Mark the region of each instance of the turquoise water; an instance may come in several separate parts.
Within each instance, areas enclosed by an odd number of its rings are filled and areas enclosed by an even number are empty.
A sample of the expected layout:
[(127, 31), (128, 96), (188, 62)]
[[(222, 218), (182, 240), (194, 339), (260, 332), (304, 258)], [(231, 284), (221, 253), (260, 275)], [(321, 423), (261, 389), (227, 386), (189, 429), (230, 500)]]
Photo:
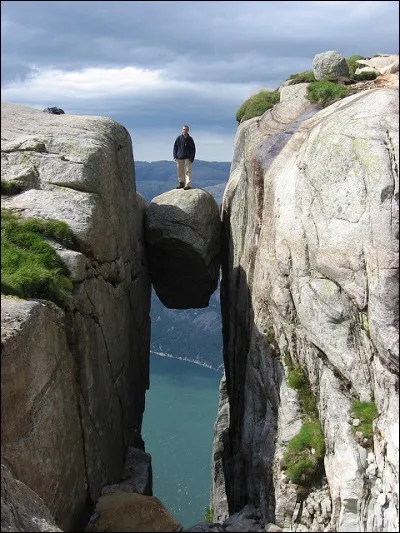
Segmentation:
[(204, 520), (205, 509), (209, 506), (209, 501), (211, 482), (211, 466), (213, 431), (217, 413), (219, 384), (222, 374), (213, 370), (188, 362), (151, 354), (150, 367), (150, 389), (146, 394), (146, 404), (142, 430), (147, 452), (152, 455), (153, 481), (153, 494), (161, 500), (171, 514), (185, 527), (190, 527)]

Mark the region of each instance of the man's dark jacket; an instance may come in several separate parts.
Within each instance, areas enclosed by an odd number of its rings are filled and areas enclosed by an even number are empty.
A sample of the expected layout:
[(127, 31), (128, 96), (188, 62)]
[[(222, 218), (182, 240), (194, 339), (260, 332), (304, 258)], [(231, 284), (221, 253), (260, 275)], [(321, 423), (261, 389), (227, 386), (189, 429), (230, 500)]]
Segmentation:
[(173, 159), (189, 159), (192, 163), (194, 160), (196, 151), (195, 144), (192, 137), (189, 135), (185, 136), (180, 134), (175, 141), (173, 151)]

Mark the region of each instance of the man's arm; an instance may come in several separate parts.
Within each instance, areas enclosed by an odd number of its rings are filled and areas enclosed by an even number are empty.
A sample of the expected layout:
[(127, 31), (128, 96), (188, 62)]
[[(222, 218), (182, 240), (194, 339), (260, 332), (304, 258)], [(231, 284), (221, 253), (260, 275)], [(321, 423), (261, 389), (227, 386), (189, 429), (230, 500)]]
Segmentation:
[(190, 160), (193, 164), (194, 158), (195, 160), (196, 149), (195, 144), (193, 138), (191, 138), (192, 143), (190, 144), (192, 144), (191, 151), (191, 153), (192, 151)]
[(177, 158), (178, 141), (178, 137), (175, 141), (173, 149), (173, 159), (176, 160)]

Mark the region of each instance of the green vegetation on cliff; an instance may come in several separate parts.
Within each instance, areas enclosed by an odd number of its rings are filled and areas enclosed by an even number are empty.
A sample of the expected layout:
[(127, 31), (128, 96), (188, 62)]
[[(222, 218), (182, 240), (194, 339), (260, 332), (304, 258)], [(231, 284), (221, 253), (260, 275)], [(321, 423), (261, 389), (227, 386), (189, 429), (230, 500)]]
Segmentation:
[(62, 306), (66, 305), (72, 286), (68, 269), (54, 249), (45, 239), (45, 236), (71, 248), (75, 247), (76, 241), (72, 232), (66, 223), (61, 221), (30, 218), (23, 219), (3, 208), (1, 214), (1, 293), (7, 295), (13, 295), (23, 298), (39, 298), (51, 300)]
[(289, 80), (291, 81), (291, 85), (301, 83), (307, 83), (316, 82), (315, 77), (313, 71), (305, 71), (299, 73), (290, 75), (288, 79)]
[(323, 466), (323, 458), (325, 450), (325, 446), (324, 439), (320, 424), (318, 420), (311, 420), (303, 423), (299, 433), (292, 438), (287, 447), (281, 463), (282, 467), (286, 472), (291, 482), (303, 486), (309, 486), (316, 477), (322, 472)]
[(257, 116), (261, 116), (264, 112), (271, 108), (280, 101), (280, 95), (279, 90), (269, 91), (263, 90), (247, 99), (239, 108), (236, 114), (236, 119), (238, 123), (240, 123)]
[(346, 86), (328, 81), (317, 81), (309, 84), (307, 88), (307, 97), (311, 103), (317, 103), (325, 107), (349, 95), (349, 90)]
[(348, 67), (350, 79), (354, 79), (355, 71), (362, 66), (362, 65), (356, 62), (359, 60), (364, 60), (367, 58), (366, 57), (359, 55), (353, 55), (345, 59)]
[(298, 393), (301, 411), (304, 418), (313, 419), (318, 418), (318, 412), (315, 399), (312, 393), (306, 376), (300, 365), (293, 365), (288, 373), (288, 386), (298, 391)]
[(358, 431), (362, 436), (360, 444), (367, 447), (372, 444), (373, 430), (373, 423), (374, 419), (378, 417), (378, 411), (376, 405), (372, 402), (368, 402), (354, 401), (351, 406), (351, 412), (353, 417), (359, 419), (359, 425), (351, 427), (356, 435)]
[(214, 522), (213, 521), (213, 508), (211, 507), (207, 507), (205, 510), (205, 514), (204, 518), (205, 522), (210, 523)]
[(323, 470), (323, 459), (325, 451), (325, 443), (323, 434), (319, 420), (317, 406), (307, 377), (301, 366), (297, 364), (293, 364), (288, 353), (286, 353), (284, 358), (288, 371), (287, 381), (289, 386), (298, 392), (300, 407), (303, 420), (303, 424), (298, 434), (293, 437), (289, 442), (282, 459), (281, 463), (281, 467), (285, 470), (290, 482), (306, 487), (310, 486), (320, 475)]
[(11, 181), (1, 180), (1, 195), (7, 195), (9, 196), (17, 194), (21, 192), (23, 187), (19, 184), (15, 182)]

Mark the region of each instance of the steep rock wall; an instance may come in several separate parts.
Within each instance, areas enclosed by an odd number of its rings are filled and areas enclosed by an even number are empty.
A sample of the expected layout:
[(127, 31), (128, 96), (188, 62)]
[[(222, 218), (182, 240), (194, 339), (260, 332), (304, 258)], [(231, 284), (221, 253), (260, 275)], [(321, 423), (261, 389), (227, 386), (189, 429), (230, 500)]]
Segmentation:
[[(214, 495), (224, 482), (230, 514), (249, 504), (259, 507), (270, 521), (300, 531), (389, 531), (398, 528), (398, 214), (398, 90), (386, 88), (361, 92), (329, 106), (315, 114), (305, 98), (305, 85), (282, 87), (280, 103), (261, 117), (247, 121), (238, 128), (230, 178), (224, 196), (222, 208), (224, 239), (221, 292), (224, 352), (230, 423), (222, 455), (224, 475), (214, 478)], [(305, 373), (316, 402), (325, 441), (324, 471), (316, 485), (306, 490), (288, 481), (280, 462), (289, 441), (299, 432), (302, 424), (298, 392), (287, 385), (288, 365), (299, 364)], [(380, 416), (374, 421), (373, 444), (369, 447), (354, 434), (350, 413), (355, 400), (375, 403)]]
[[(149, 384), (149, 332), (150, 285), (144, 246), (144, 216), (146, 204), (136, 193), (131, 139), (125, 128), (110, 119), (99, 117), (46, 114), (34, 109), (3, 103), (2, 108), (2, 180), (13, 181), (24, 188), (20, 194), (2, 198), (2, 206), (25, 217), (52, 218), (67, 222), (78, 238), (80, 251), (66, 249), (53, 243), (69, 267), (74, 285), (73, 297), (69, 307), (63, 312), (52, 303), (4, 300), (4, 321), (8, 321), (2, 349), (2, 426), (2, 454), (15, 476), (39, 495), (55, 517), (58, 525), (67, 530), (74, 526), (86, 504), (96, 501), (102, 487), (120, 479), (128, 446), (144, 448), (141, 431), (145, 392)], [(17, 413), (30, 423), (21, 422)]]

